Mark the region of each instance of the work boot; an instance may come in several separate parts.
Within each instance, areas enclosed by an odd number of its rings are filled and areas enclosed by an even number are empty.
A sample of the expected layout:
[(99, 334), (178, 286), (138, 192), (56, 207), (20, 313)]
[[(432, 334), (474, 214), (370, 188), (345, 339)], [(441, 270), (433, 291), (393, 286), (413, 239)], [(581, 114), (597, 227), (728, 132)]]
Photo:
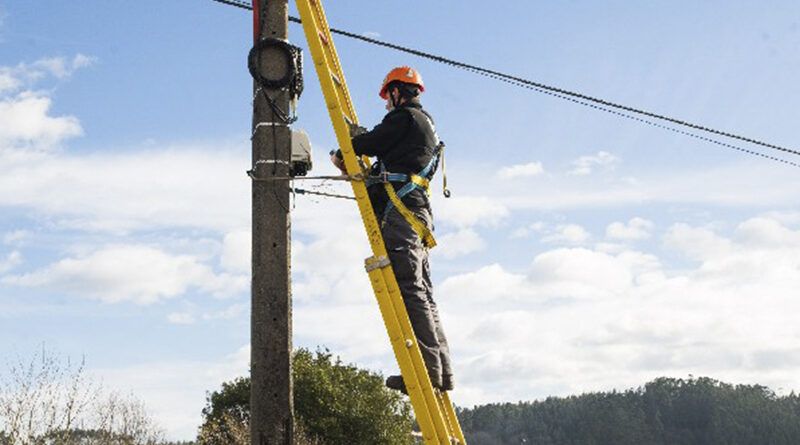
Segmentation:
[[(393, 375), (386, 378), (385, 386), (391, 389), (399, 391), (408, 396), (408, 393), (403, 378), (399, 375)], [(433, 387), (441, 391), (449, 391), (453, 389), (453, 384), (452, 375), (446, 375), (440, 380), (432, 378), (431, 381)]]
[(406, 395), (408, 394), (402, 375), (392, 375), (387, 378), (385, 384), (389, 389), (397, 390)]
[(442, 377), (442, 384), (440, 388), (439, 389), (443, 391), (452, 391), (454, 387), (454, 382), (453, 375), (451, 374), (443, 374)]

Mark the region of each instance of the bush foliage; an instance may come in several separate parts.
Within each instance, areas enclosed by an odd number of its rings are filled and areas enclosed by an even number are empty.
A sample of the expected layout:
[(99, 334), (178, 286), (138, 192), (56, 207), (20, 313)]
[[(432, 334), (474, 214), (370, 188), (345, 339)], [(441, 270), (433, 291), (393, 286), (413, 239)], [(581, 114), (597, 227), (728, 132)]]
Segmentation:
[[(383, 384), (383, 378), (378, 374), (343, 363), (327, 351), (312, 352), (301, 348), (293, 354), (294, 403), (298, 437), (297, 442), (312, 444), (339, 445), (405, 445), (413, 443), (411, 434), (413, 423), (410, 412), (410, 406), (400, 394), (386, 389)], [(206, 407), (203, 411), (204, 421), (197, 441), (202, 445), (231, 445), (240, 443), (243, 432), (248, 432), (250, 379), (243, 377), (222, 384), (222, 388), (209, 394)]]

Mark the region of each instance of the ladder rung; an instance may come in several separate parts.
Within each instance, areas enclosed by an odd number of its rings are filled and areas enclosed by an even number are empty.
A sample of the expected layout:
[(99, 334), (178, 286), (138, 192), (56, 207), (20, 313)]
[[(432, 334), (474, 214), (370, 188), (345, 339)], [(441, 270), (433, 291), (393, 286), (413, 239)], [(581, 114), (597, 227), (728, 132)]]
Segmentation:
[(320, 39), (324, 45), (329, 46), (329, 42), (325, 34), (321, 31), (319, 31), (318, 34), (320, 38)]

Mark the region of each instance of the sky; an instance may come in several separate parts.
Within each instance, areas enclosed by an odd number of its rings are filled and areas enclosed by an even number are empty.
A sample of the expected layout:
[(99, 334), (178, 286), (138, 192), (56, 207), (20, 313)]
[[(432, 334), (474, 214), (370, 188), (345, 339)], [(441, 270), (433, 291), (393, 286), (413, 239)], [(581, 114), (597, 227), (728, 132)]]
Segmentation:
[[(432, 192), (438, 246), (431, 252), (435, 293), (456, 366), (455, 404), (466, 406), (637, 387), (656, 377), (708, 376), (731, 383), (764, 384), (781, 394), (800, 390), (800, 300), (800, 178), (798, 168), (738, 152), (404, 54), (334, 36), (361, 124), (375, 125), (386, 112), (376, 92), (385, 73), (396, 65), (413, 65), (422, 73), (427, 89), (422, 99), (446, 145), (450, 199), (443, 199), (438, 177)], [(248, 371), (249, 350), (250, 134), (252, 86), (245, 62), (253, 38), (250, 12), (205, 0), (60, 2), (1, 0), (0, 5), (0, 360), (28, 357), (43, 347), (66, 358), (85, 357), (89, 373), (108, 388), (135, 393), (173, 439), (194, 438), (207, 392)], [(339, 28), (791, 148), (798, 148), (795, 111), (800, 94), (800, 5), (793, 1), (503, 2), (488, 10), (485, 2), (406, 2), (401, 10), (376, 1), (326, 2), (329, 24)], [(292, 206), (293, 333), (295, 347), (328, 348), (347, 362), (389, 375), (397, 368), (362, 264), (370, 252), (353, 202), (297, 195)], [(299, 102), (297, 127), (307, 130), (314, 148), (314, 174), (334, 174), (325, 154), (337, 146), (307, 51), (306, 89)], [(305, 48), (301, 27), (290, 24), (290, 41)], [(322, 184), (316, 189), (347, 194), (346, 185)], [(798, 158), (741, 144), (794, 162)]]

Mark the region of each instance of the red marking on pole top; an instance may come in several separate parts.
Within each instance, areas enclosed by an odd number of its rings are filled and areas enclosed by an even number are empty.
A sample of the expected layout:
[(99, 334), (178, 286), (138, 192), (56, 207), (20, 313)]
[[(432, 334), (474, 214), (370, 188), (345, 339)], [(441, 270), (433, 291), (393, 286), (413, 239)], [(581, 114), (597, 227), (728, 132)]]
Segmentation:
[(252, 0), (253, 22), (253, 28), (254, 42), (258, 42), (260, 31), (260, 0)]

